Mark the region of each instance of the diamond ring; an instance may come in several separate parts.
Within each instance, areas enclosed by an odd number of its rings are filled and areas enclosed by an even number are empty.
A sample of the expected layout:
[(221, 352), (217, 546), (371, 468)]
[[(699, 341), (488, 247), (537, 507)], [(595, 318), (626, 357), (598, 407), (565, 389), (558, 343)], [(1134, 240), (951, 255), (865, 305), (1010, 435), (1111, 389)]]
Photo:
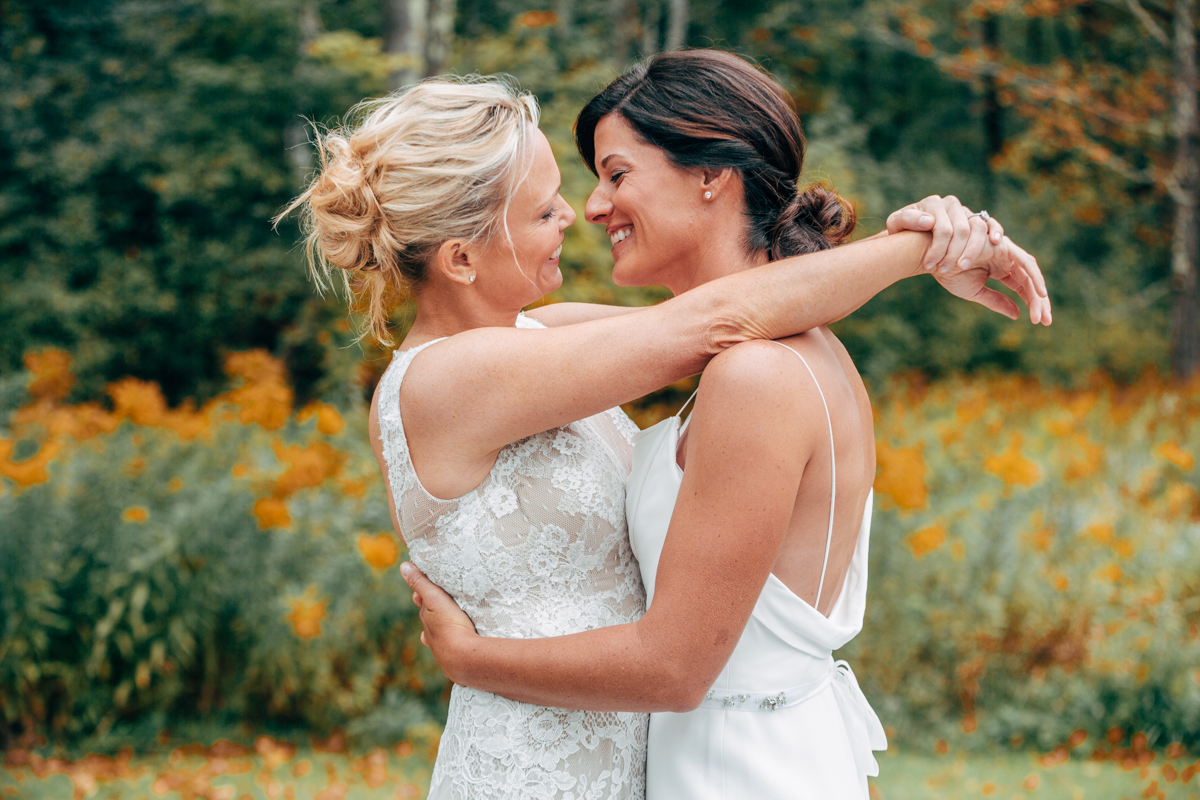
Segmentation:
[(979, 212), (968, 215), (968, 219), (978, 216), (985, 222), (991, 219), (990, 214), (986, 210), (982, 210)]

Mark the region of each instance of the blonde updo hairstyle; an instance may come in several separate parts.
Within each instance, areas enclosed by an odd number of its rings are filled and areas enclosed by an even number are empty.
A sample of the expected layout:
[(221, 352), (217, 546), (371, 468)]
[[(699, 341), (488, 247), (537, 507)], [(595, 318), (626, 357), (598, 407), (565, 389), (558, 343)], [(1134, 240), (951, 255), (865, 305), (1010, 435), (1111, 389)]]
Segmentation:
[(394, 304), (425, 279), (427, 265), (439, 246), (452, 238), (484, 243), (507, 228), (505, 220), (512, 193), (527, 173), (531, 126), (538, 125), (539, 111), (535, 98), (506, 77), (431, 78), (383, 99), (365, 101), (352, 109), (343, 127), (314, 134), (320, 169), (306, 190), (278, 215), (276, 221), (299, 209), (313, 279), (323, 291), (335, 270), (340, 270), (347, 289), (365, 305), (366, 317), (362, 332), (391, 347), (388, 321)]

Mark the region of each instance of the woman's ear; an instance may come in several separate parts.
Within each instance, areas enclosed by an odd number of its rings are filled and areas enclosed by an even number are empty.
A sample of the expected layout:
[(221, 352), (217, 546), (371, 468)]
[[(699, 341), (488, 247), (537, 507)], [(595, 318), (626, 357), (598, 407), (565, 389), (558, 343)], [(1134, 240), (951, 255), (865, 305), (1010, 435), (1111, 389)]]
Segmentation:
[(701, 185), (700, 190), (705, 200), (711, 201), (716, 199), (729, 190), (731, 184), (736, 181), (735, 170), (731, 167), (725, 167), (718, 169), (709, 169), (705, 168), (700, 170)]
[(453, 282), (468, 285), (474, 283), (476, 276), (477, 255), (469, 242), (455, 239), (444, 242), (435, 252), (432, 266), (439, 273)]

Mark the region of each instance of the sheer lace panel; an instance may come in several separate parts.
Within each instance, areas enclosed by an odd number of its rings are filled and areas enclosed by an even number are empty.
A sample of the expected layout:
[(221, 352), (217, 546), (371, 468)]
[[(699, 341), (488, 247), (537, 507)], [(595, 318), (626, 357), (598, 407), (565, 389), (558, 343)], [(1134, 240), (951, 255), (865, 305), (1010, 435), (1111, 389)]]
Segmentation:
[[(618, 408), (514, 442), (501, 451), (491, 472), (478, 487), (450, 501), (432, 497), (421, 485), (412, 466), (399, 409), (399, 388), (412, 357), (433, 342), (395, 354), (379, 385), (379, 419), (383, 448), (400, 527), (413, 562), (457, 600), (482, 635), (522, 638), (554, 636), (634, 621), (644, 613), (645, 595), (625, 524), (624, 483), (630, 467), (633, 424)], [(643, 797), (647, 715), (577, 711), (534, 706), (455, 685), (429, 798), (543, 798), (547, 800), (593, 800)], [(521, 315), (518, 327), (543, 327)]]

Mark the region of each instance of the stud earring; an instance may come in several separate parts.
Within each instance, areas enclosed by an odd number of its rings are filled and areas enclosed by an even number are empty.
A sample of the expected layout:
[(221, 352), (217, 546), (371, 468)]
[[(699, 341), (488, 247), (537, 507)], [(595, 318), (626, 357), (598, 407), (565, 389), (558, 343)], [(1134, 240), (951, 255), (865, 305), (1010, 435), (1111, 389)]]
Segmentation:
[(469, 282), (473, 283), (474, 282), (476, 278), (475, 274), (471, 274), (469, 277)]
[(709, 201), (712, 197), (712, 193), (711, 191), (707, 191), (704, 194), (704, 198)]

